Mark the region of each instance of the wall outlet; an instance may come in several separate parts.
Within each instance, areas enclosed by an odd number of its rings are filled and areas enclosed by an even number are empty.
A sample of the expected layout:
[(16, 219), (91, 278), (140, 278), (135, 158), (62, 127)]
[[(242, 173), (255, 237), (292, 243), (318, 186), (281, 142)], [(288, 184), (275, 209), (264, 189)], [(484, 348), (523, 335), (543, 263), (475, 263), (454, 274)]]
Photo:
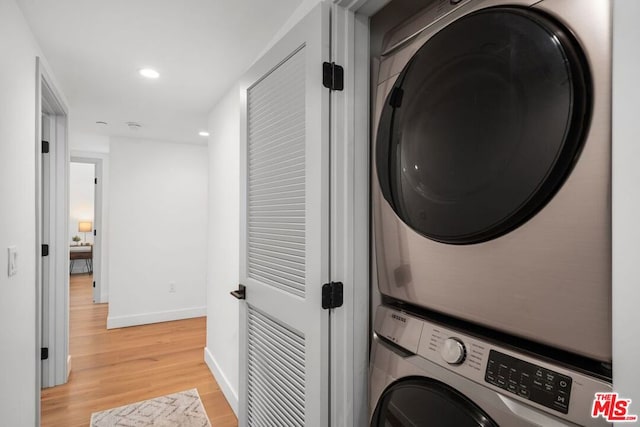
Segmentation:
[(18, 273), (17, 272), (17, 247), (15, 246), (10, 246), (12, 247), (8, 247), (8, 259), (7, 272), (9, 277), (13, 276)]
[(169, 292), (171, 293), (175, 293), (176, 291), (176, 286), (175, 282), (170, 282), (169, 285)]

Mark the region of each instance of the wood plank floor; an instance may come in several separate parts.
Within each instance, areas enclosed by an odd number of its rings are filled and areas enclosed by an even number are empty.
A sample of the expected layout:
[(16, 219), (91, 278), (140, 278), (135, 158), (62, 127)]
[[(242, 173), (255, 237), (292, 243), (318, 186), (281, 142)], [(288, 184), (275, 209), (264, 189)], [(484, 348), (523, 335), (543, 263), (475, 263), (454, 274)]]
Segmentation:
[(237, 427), (237, 420), (214, 379), (203, 360), (203, 351), (206, 339), (206, 318), (200, 318), (110, 330), (106, 330), (107, 304), (92, 304), (92, 279), (91, 275), (72, 275), (70, 282), (70, 353), (72, 357), (72, 372), (68, 384), (42, 390), (42, 427), (89, 427), (91, 413), (192, 388), (197, 388), (213, 427)]

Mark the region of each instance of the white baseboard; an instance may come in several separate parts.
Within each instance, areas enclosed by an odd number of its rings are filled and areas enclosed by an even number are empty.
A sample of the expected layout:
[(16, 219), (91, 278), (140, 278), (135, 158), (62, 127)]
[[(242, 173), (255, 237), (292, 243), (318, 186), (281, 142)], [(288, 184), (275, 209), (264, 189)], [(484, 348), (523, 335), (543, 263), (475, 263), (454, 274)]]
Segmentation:
[(67, 376), (65, 382), (65, 383), (68, 382), (70, 374), (71, 374), (71, 365), (72, 359), (71, 355), (68, 355), (67, 364)]
[(238, 414), (238, 396), (236, 391), (232, 387), (213, 356), (207, 347), (205, 347), (204, 352), (205, 363), (206, 363), (216, 380), (237, 418)]
[(206, 306), (192, 308), (166, 311), (124, 316), (108, 316), (107, 321), (107, 329), (119, 328), (140, 325), (170, 321), (206, 316)]

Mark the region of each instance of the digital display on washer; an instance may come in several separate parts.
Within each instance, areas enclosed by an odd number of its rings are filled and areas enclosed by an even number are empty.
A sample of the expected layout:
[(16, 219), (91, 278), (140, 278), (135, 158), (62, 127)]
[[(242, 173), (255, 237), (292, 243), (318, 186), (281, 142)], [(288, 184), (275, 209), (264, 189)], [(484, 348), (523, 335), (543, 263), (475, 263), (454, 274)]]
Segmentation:
[(563, 375), (551, 370), (529, 363), (491, 349), (485, 375), (485, 381), (519, 396), (565, 414), (568, 414), (572, 381), (571, 377)]

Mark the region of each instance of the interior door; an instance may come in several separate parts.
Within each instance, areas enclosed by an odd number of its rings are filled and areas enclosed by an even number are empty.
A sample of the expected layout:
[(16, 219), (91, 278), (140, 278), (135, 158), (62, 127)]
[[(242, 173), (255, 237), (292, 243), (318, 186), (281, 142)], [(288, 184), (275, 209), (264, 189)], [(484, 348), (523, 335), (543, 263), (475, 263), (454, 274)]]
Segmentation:
[(329, 60), (329, 6), (322, 3), (316, 7), (249, 70), (242, 84), (241, 219), (240, 280), (246, 287), (246, 298), (240, 309), (240, 381), (239, 420), (241, 426), (324, 426), (328, 424), (329, 356), (329, 314), (321, 306), (321, 289), (329, 275), (329, 90), (322, 86), (322, 63)]

